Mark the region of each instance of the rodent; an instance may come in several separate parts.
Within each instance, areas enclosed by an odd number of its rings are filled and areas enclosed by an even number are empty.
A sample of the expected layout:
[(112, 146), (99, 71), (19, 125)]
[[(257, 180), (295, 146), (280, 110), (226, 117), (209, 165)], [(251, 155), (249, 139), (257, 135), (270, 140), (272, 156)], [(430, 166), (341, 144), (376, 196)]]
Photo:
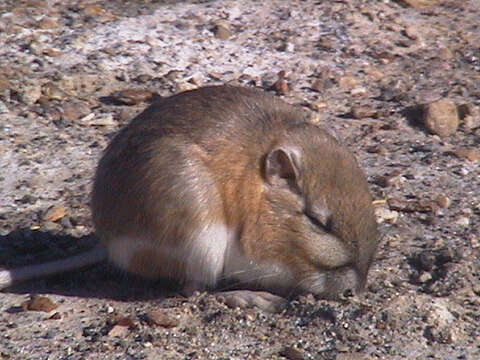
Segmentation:
[[(311, 293), (326, 298), (338, 297), (346, 290), (362, 290), (377, 247), (378, 233), (367, 181), (351, 152), (325, 130), (308, 122), (303, 111), (261, 90), (229, 86), (209, 86), (185, 92), (157, 101), (135, 118), (114, 137), (100, 160), (94, 179), (91, 206), (96, 233), (110, 260), (122, 269), (145, 277), (173, 279), (187, 289), (213, 289), (220, 283), (238, 284), (243, 290), (233, 293), (241, 306), (256, 303), (275, 299), (302, 293)], [(258, 297), (253, 290), (263, 290)]]

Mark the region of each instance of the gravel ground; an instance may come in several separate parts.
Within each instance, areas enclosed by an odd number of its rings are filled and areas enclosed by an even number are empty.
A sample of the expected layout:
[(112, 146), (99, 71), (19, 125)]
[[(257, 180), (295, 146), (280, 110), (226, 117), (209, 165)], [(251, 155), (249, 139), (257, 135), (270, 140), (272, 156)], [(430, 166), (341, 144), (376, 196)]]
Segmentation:
[(255, 309), (229, 309), (204, 292), (186, 299), (153, 283), (120, 274), (108, 264), (15, 286), (0, 293), (0, 359), (181, 359), (480, 359), (480, 58), (480, 2), (420, 0), (282, 1), (110, 1), (2, 0), (0, 8), (0, 267), (13, 267), (69, 256), (95, 244), (88, 205), (93, 171), (103, 149), (117, 130), (158, 97), (205, 85), (227, 83), (261, 87), (311, 112), (311, 120), (332, 131), (353, 150), (369, 178), (383, 237), (365, 294), (341, 302), (323, 301), (306, 295), (292, 301), (282, 313), (271, 314)]

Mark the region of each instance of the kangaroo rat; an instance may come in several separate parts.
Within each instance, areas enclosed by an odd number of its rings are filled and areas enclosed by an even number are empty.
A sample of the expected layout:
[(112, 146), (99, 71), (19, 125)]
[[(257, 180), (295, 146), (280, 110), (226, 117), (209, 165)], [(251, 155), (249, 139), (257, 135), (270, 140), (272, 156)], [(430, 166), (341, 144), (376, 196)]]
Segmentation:
[(239, 284), (244, 290), (224, 293), (233, 303), (242, 305), (272, 303), (280, 296), (309, 292), (322, 297), (335, 297), (347, 290), (362, 290), (377, 246), (377, 228), (366, 180), (352, 154), (324, 130), (306, 121), (303, 112), (260, 90), (226, 86), (212, 86), (182, 93), (163, 99), (149, 107), (118, 133), (108, 147), (99, 163), (95, 177), (92, 198), (92, 211), (96, 232), (111, 261), (123, 269), (146, 277), (174, 279), (188, 289), (213, 288), (221, 282)]

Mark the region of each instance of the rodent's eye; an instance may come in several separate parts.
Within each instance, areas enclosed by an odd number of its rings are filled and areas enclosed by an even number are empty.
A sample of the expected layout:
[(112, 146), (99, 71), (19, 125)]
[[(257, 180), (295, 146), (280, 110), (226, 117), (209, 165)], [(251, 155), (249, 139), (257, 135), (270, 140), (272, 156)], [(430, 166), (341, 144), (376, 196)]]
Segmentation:
[(304, 213), (311, 223), (317, 227), (329, 233), (332, 229), (332, 221), (330, 216), (320, 217), (306, 211)]

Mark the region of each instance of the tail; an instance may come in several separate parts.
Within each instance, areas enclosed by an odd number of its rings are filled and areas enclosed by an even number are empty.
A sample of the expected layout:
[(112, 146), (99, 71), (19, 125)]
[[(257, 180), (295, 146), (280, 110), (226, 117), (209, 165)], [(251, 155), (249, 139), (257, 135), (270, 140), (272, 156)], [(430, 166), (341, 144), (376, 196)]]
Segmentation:
[(80, 254), (67, 258), (45, 263), (6, 270), (0, 270), (0, 290), (15, 284), (29, 280), (66, 272), (82, 268), (88, 266), (96, 264), (106, 259), (106, 250), (97, 247)]

